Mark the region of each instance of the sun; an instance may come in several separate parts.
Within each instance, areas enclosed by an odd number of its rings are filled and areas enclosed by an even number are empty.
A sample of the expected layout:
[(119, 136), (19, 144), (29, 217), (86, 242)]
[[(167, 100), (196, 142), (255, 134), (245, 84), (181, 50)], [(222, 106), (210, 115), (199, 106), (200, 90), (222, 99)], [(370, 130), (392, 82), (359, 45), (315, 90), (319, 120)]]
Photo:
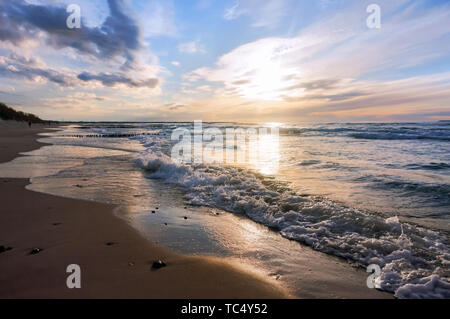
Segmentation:
[(246, 84), (238, 86), (241, 96), (248, 99), (264, 101), (283, 101), (284, 97), (298, 96), (302, 94), (304, 90), (302, 89), (294, 89), (290, 88), (295, 84), (295, 79), (289, 79), (294, 74), (299, 77), (299, 73), (298, 69), (295, 70), (284, 65), (282, 59), (271, 59), (263, 57), (258, 64), (258, 67), (255, 67), (251, 78)]

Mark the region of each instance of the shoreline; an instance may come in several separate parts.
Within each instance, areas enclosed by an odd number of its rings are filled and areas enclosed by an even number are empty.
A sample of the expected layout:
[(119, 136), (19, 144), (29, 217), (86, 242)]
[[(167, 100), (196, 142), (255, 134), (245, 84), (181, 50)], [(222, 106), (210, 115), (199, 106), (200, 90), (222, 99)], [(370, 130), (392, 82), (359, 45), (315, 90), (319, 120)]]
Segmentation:
[[(366, 273), (327, 255), (305, 249), (299, 258), (301, 279), (300, 294), (289, 291), (279, 281), (251, 271), (251, 267), (230, 262), (222, 257), (193, 257), (171, 252), (154, 244), (140, 232), (115, 213), (117, 206), (50, 195), (25, 189), (31, 183), (26, 179), (16, 179), (0, 178), (0, 189), (4, 195), (5, 213), (0, 214), (0, 244), (14, 249), (0, 254), (0, 282), (7, 284), (0, 286), (0, 298), (296, 298), (300, 296), (308, 298), (393, 298), (392, 294), (365, 288)], [(37, 134), (46, 130), (24, 128), (8, 129), (0, 127), (0, 147), (7, 150), (5, 158), (18, 157), (22, 145), (29, 151), (48, 144), (37, 142)], [(82, 275), (82, 289), (67, 289), (66, 284), (67, 274), (65, 270), (68, 264), (80, 264)], [(152, 261), (162, 259), (168, 266), (156, 271), (151, 270)], [(44, 248), (38, 255), (27, 255), (34, 248)], [(14, 143), (15, 148), (9, 148), (7, 143)]]
[[(3, 196), (0, 218), (0, 245), (13, 248), (0, 254), (0, 298), (219, 298), (286, 298), (290, 296), (284, 289), (266, 279), (244, 271), (218, 258), (181, 256), (151, 244), (129, 225), (114, 214), (115, 206), (98, 203), (59, 197), (26, 190), (25, 186), (29, 184), (28, 179), (16, 179), (0, 178), (0, 190)], [(45, 127), (36, 127), (30, 128), (0, 128), (0, 143), (1, 153), (0, 162), (6, 162), (20, 156), (20, 152), (30, 151), (46, 144), (37, 142), (37, 134), (45, 131)], [(69, 275), (65, 270), (69, 264), (79, 264), (81, 269), (81, 289), (67, 289), (66, 280)], [(152, 271), (151, 266), (154, 261), (160, 259), (166, 263), (167, 267)], [(35, 248), (43, 249), (38, 254), (30, 255), (30, 251)]]

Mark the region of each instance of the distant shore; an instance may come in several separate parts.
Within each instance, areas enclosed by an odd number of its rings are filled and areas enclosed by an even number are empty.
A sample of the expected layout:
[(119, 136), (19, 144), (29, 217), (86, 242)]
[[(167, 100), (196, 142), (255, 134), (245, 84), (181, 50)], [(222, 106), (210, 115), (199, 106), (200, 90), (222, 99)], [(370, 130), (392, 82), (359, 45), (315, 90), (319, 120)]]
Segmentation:
[[(0, 191), (2, 195), (2, 207), (0, 215), (0, 246), (13, 248), (0, 253), (0, 298), (284, 298), (289, 296), (283, 289), (265, 280), (236, 268), (219, 259), (181, 256), (152, 245), (122, 220), (113, 215), (114, 206), (46, 195), (26, 190), (25, 186), (29, 183), (27, 179), (12, 179), (0, 178)], [(10, 161), (20, 153), (38, 148), (44, 144), (36, 142), (37, 134), (45, 131), (47, 127), (40, 125), (0, 125), (0, 162)], [(70, 264), (78, 264), (81, 268), (81, 289), (68, 289), (66, 285), (67, 274), (66, 267)], [(152, 263), (157, 260), (162, 260), (167, 266), (157, 270), (151, 270)], [(35, 248), (43, 249), (38, 254), (28, 254)]]

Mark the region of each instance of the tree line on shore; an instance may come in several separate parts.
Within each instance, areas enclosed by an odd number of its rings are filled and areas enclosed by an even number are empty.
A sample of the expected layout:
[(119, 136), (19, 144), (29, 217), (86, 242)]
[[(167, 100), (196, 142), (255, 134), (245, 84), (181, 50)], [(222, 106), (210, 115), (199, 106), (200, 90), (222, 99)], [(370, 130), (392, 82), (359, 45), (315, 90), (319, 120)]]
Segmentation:
[(45, 121), (41, 119), (37, 116), (33, 114), (20, 111), (17, 111), (10, 107), (9, 107), (3, 103), (0, 102), (0, 117), (2, 120), (6, 120), (25, 121), (31, 123), (44, 123)]

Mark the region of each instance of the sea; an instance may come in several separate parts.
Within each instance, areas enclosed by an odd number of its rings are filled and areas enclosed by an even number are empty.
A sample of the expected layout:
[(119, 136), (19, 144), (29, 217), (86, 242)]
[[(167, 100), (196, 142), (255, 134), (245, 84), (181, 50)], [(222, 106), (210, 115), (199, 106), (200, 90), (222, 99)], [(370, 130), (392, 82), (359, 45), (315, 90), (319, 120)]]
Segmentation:
[[(175, 251), (192, 255), (208, 255), (250, 260), (269, 269), (276, 279), (286, 277), (291, 285), (302, 285), (295, 280), (295, 256), (302, 253), (306, 247), (363, 269), (372, 264), (379, 266), (380, 272), (376, 279), (377, 287), (400, 298), (450, 298), (450, 121), (421, 123), (201, 123), (201, 132), (196, 131), (194, 122), (129, 123), (121, 122), (66, 123), (62, 128), (44, 133), (39, 140), (50, 144), (0, 166), (1, 177), (30, 177), (29, 189), (50, 194), (115, 204), (127, 208), (118, 213), (152, 241)], [(249, 132), (258, 132), (256, 157), (249, 153)], [(181, 146), (192, 157), (174, 158), (174, 149)], [(246, 135), (241, 143), (225, 133), (234, 131)], [(221, 160), (229, 150), (233, 160)], [(200, 154), (200, 160), (192, 159), (195, 155)]]

